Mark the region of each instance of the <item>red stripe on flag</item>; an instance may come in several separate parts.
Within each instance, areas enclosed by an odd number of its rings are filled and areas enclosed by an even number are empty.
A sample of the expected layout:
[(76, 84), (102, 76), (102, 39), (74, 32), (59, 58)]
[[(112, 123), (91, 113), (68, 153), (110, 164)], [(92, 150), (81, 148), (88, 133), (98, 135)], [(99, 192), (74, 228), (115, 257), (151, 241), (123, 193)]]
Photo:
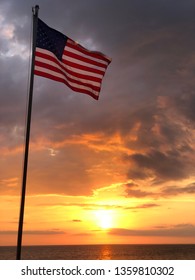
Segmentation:
[(80, 89), (76, 87), (74, 87), (68, 84), (63, 78), (57, 77), (48, 73), (41, 71), (35, 69), (34, 72), (36, 75), (45, 77), (46, 78), (56, 81), (60, 82), (65, 84), (74, 91), (82, 93), (89, 95), (95, 99), (98, 100), (99, 98), (100, 97), (94, 94), (89, 90), (84, 89)]
[(86, 87), (88, 87), (97, 92), (99, 92), (100, 88), (100, 87), (93, 85), (93, 84), (86, 80), (86, 82), (76, 79), (73, 78), (68, 76), (65, 72), (57, 67), (54, 66), (47, 63), (42, 62), (38, 61), (35, 61), (35, 65), (42, 68), (47, 69), (60, 74), (64, 76), (64, 79), (68, 84), (73, 83)]
[(68, 60), (64, 57), (63, 56), (62, 62), (67, 65), (71, 67), (85, 71), (91, 73), (95, 73), (103, 76), (105, 72), (106, 71), (102, 71), (91, 67), (85, 66), (81, 64), (73, 62), (72, 62)]
[(67, 68), (65, 63), (59, 62), (57, 58), (51, 55), (37, 51), (36, 52), (36, 57), (38, 57), (42, 58), (46, 60), (50, 61), (57, 64), (60, 67), (69, 74), (74, 76), (80, 79), (84, 79), (100, 83), (102, 79), (97, 77), (83, 74), (75, 72), (73, 68), (71, 68), (73, 70), (70, 70), (70, 68), (71, 67)]
[(89, 56), (99, 59), (103, 61), (105, 61), (109, 64), (111, 61), (112, 60), (108, 58), (103, 54), (99, 52), (94, 51), (90, 51), (86, 49), (79, 44), (78, 44), (72, 40), (70, 39), (68, 39), (66, 45), (67, 46), (68, 46)]
[(83, 56), (76, 54), (65, 49), (64, 51), (64, 55), (65, 55), (72, 58), (82, 61), (95, 66), (101, 67), (106, 69), (107, 67), (108, 66), (104, 64), (96, 61), (94, 60), (92, 60)]

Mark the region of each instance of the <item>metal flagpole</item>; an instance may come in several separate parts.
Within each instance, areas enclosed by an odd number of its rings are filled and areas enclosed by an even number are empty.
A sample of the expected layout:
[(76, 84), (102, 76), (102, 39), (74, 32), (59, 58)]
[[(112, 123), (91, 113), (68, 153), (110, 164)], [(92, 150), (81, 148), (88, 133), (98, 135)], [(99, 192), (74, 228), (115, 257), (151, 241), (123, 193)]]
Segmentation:
[(24, 210), (25, 200), (26, 186), (27, 172), (28, 160), (29, 146), (30, 134), (31, 118), (32, 106), (33, 94), (34, 74), (35, 51), (36, 47), (37, 27), (38, 21), (38, 16), (39, 6), (37, 5), (32, 9), (33, 15), (33, 32), (32, 53), (31, 72), (30, 83), (29, 92), (28, 109), (27, 113), (26, 130), (25, 148), (24, 155), (23, 177), (22, 184), (21, 203), (20, 208), (20, 212), (18, 229), (17, 250), (16, 259), (19, 260), (21, 259), (21, 254), (22, 236), (23, 228)]

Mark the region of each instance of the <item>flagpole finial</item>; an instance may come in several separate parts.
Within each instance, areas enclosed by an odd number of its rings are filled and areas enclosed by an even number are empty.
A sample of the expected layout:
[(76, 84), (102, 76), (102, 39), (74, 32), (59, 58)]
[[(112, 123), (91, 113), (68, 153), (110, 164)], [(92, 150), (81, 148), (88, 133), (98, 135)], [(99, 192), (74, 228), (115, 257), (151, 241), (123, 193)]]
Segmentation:
[(36, 6), (32, 8), (33, 13), (36, 17), (38, 15), (39, 7), (39, 5), (36, 5)]

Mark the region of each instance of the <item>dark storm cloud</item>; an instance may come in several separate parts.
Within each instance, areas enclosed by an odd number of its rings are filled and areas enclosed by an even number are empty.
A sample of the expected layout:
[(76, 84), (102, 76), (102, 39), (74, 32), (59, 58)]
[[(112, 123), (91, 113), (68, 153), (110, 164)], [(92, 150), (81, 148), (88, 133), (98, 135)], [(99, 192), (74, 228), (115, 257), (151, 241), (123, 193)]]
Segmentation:
[[(95, 102), (88, 97), (73, 93), (63, 86), (43, 78), (35, 77), (31, 138), (31, 142), (36, 147), (41, 139), (50, 144), (50, 149), (75, 135), (79, 137), (83, 134), (103, 133), (102, 139), (112, 139), (117, 132), (121, 137), (124, 147), (131, 151), (130, 155), (125, 155), (125, 163), (130, 166), (127, 175), (127, 179), (144, 179), (153, 174), (156, 181), (166, 181), (190, 177), (193, 173), (193, 160), (192, 156), (194, 152), (190, 130), (194, 122), (194, 67), (195, 63), (194, 54), (195, 45), (194, 32), (194, 17), (195, 5), (194, 1), (175, 1), (135, 0), (122, 2), (110, 0), (92, 1), (86, 0), (65, 1), (39, 0), (40, 9), (39, 16), (49, 25), (64, 33), (88, 47), (97, 49), (112, 57), (112, 62), (105, 77), (99, 102)], [(0, 14), (3, 19), (1, 23), (5, 31), (11, 30), (13, 34), (7, 37), (0, 37), (0, 145), (7, 153), (12, 152), (22, 145), (25, 119), (26, 96), (28, 69), (27, 53), (29, 49), (29, 44), (31, 20), (31, 9), (37, 1), (11, 0), (2, 0), (0, 6)], [(43, 152), (32, 156), (30, 165), (32, 169), (31, 174), (35, 180), (36, 186), (32, 188), (39, 193), (41, 184), (44, 193), (52, 190), (57, 174), (59, 179), (55, 191), (71, 194), (91, 194), (94, 183), (90, 180), (86, 171), (91, 162), (85, 160), (87, 149), (83, 152), (79, 148), (62, 146), (62, 153), (59, 157), (63, 165), (56, 161), (43, 156)], [(174, 117), (169, 115), (166, 108), (159, 108), (157, 101), (159, 96), (168, 96), (167, 105), (175, 113)], [(143, 197), (152, 194), (148, 189), (128, 189), (128, 195)], [(13, 162), (12, 171), (17, 169), (18, 163), (10, 158), (9, 162), (4, 162), (3, 170)], [(14, 177), (10, 170), (10, 176), (6, 173), (6, 178)], [(78, 170), (77, 174), (73, 171), (72, 166)]]
[[(163, 58), (158, 61), (158, 56), (163, 56), (164, 48), (160, 49), (155, 47), (155, 40), (150, 42), (149, 48), (151, 49), (150, 54), (147, 53), (147, 43), (138, 44), (146, 37), (145, 33), (148, 29), (147, 24), (153, 21), (152, 34), (146, 34), (153, 38), (156, 33), (160, 33), (157, 39), (161, 38), (161, 32), (159, 32), (159, 26), (165, 28), (172, 21), (177, 22), (181, 17), (186, 20), (190, 18), (192, 8), (188, 2), (184, 5), (180, 1), (176, 7), (172, 3), (158, 1), (158, 5), (155, 1), (149, 1), (146, 6), (145, 1), (131, 1), (122, 5), (117, 1), (77, 1), (73, 3), (70, 1), (63, 2), (59, 1), (55, 2), (47, 1), (47, 8), (45, 8), (45, 1), (40, 1), (40, 14), (52, 24), (55, 19), (55, 27), (62, 26), (73, 29), (77, 26), (76, 31), (82, 29), (85, 35), (89, 34), (95, 41), (104, 43), (110, 46), (105, 48), (112, 52), (117, 52), (113, 58), (113, 64), (111, 69), (115, 83), (114, 88), (119, 90), (115, 90), (114, 94), (117, 98), (112, 100), (113, 105), (106, 110), (102, 107), (101, 112), (101, 118), (97, 108), (98, 120), (96, 124), (95, 113), (93, 116), (94, 105), (89, 111), (91, 122), (87, 114), (82, 114), (82, 109), (77, 106), (72, 107), (74, 102), (70, 102), (70, 106), (66, 106), (65, 101), (58, 94), (59, 102), (55, 107), (56, 98), (51, 96), (47, 99), (48, 96), (42, 92), (38, 98), (37, 106), (34, 110), (38, 120), (48, 118), (48, 121), (59, 123), (69, 122), (69, 108), (74, 108), (82, 118), (83, 122), (77, 118), (77, 114), (72, 117), (83, 130), (92, 130), (94, 126), (97, 129), (110, 132), (111, 126), (117, 120), (116, 125), (123, 125), (120, 120), (123, 116), (118, 110), (117, 104), (119, 100), (120, 107), (125, 113), (128, 109), (124, 102), (133, 100), (137, 96), (136, 98), (142, 98), (147, 95), (155, 95), (156, 83), (159, 84), (159, 80), (155, 75), (166, 72), (171, 64), (174, 69), (179, 62), (176, 60), (171, 62), (166, 52)], [(30, 3), (25, 1), (12, 1), (9, 6), (8, 13), (9, 18), (18, 17), (22, 15), (28, 15), (29, 11)], [(15, 33), (18, 38), (26, 30), (17, 27)], [(130, 88), (132, 88), (132, 92), (126, 87), (119, 86), (128, 82), (130, 77)], [(132, 53), (131, 48), (135, 45), (137, 52), (143, 51), (143, 54), (139, 53)], [(60, 109), (56, 110), (57, 106), (63, 108), (65, 105), (67, 113)], [(98, 32), (105, 37), (96, 39)], [(189, 42), (183, 41), (184, 46), (190, 46)], [(122, 71), (117, 69), (119, 65), (124, 66)], [(168, 50), (175, 39), (170, 40)], [(173, 45), (171, 55), (176, 51)], [(135, 77), (136, 66), (139, 72)], [(147, 89), (144, 93), (141, 85)], [(48, 92), (47, 88), (43, 88), (44, 92)], [(115, 70), (118, 76), (115, 80)], [(84, 102), (79, 96), (79, 101)], [(158, 76), (162, 81), (162, 75)], [(132, 74), (131, 72), (130, 65), (132, 65)], [(58, 22), (56, 22), (56, 16), (57, 14)], [(112, 12), (109, 10), (112, 5)], [(60, 10), (57, 2), (61, 6)], [(45, 109), (39, 110), (39, 107)], [(59, 114), (60, 111), (65, 114)], [(61, 87), (57, 88), (62, 91)], [(136, 85), (136, 80), (139, 85)], [(144, 86), (147, 82), (147, 87)]]
[[(182, 114), (191, 122), (194, 127), (195, 123), (195, 92), (187, 94), (186, 94), (182, 96), (176, 100), (175, 101), (175, 107), (177, 108), (178, 112)], [(194, 70), (195, 72), (195, 67)]]
[[(180, 179), (185, 177), (186, 176), (185, 165), (180, 159), (180, 155), (178, 154), (174, 154), (171, 152), (166, 154), (155, 150), (154, 150), (149, 153), (145, 155), (141, 154), (135, 154), (130, 157), (133, 161), (138, 167), (138, 168), (142, 170), (143, 175), (140, 175), (146, 178), (148, 177), (148, 169), (149, 171), (153, 171), (157, 178), (166, 180), (173, 179)], [(135, 174), (132, 170), (132, 175), (135, 179), (136, 176), (136, 172)], [(129, 169), (129, 174), (127, 174), (131, 177), (131, 172)]]
[[(23, 81), (24, 75), (24, 69), (26, 65), (19, 57), (15, 57), (12, 61), (8, 58), (0, 59), (1, 63), (0, 88), (1, 86), (0, 96), (1, 100), (0, 107), (0, 122), (2, 126), (12, 126), (18, 123), (23, 124), (22, 122), (24, 117), (23, 116), (25, 112), (25, 95), (27, 91), (27, 82)], [(15, 68), (15, 72), (10, 72), (11, 68)]]
[[(193, 114), (188, 112), (187, 108), (191, 106), (186, 105), (191, 99), (193, 102), (193, 96), (183, 98), (188, 101), (181, 103), (180, 98), (176, 99), (167, 97), (158, 100), (155, 105), (155, 102), (146, 108), (137, 109), (132, 115), (131, 121), (129, 123), (129, 131), (128, 129), (128, 125), (126, 125), (126, 131), (124, 130), (126, 138), (125, 145), (131, 151), (129, 155), (124, 155), (124, 162), (128, 164), (128, 162), (130, 167), (127, 174), (127, 179), (138, 180), (142, 180), (154, 177), (153, 183), (164, 182), (172, 180), (179, 180), (187, 178), (194, 175), (195, 171), (194, 167), (195, 153), (193, 145), (193, 140), (194, 136), (192, 128), (194, 124), (191, 118)], [(144, 189), (128, 188), (129, 195), (144, 196), (149, 194), (148, 190)], [(134, 136), (133, 139), (127, 137), (128, 133)], [(137, 127), (133, 127), (132, 123), (137, 124)], [(183, 107), (187, 110), (182, 111)]]

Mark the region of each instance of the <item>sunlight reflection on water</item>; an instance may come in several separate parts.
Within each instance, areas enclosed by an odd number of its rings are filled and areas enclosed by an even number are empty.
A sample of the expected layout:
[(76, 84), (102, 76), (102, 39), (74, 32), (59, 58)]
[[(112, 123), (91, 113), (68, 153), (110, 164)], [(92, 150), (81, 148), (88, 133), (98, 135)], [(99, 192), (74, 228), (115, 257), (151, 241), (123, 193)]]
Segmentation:
[(112, 255), (112, 251), (110, 246), (109, 245), (105, 245), (101, 247), (100, 254), (98, 259), (103, 260), (110, 260)]

